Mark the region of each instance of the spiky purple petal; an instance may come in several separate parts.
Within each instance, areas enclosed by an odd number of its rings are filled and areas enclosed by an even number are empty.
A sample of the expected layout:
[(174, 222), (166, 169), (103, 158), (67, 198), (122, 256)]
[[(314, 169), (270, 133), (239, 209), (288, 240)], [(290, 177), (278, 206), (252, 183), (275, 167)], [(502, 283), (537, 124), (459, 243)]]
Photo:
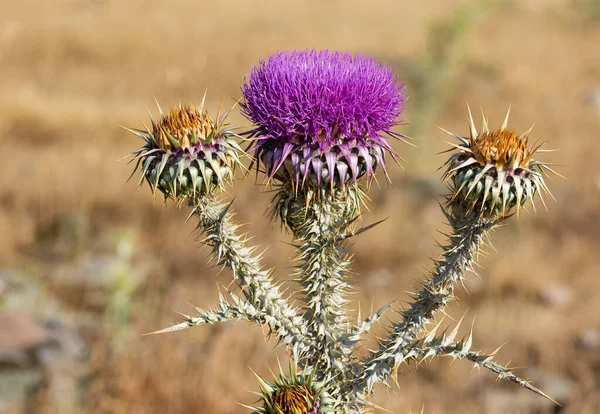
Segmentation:
[(381, 134), (390, 130), (403, 110), (406, 101), (404, 83), (399, 82), (390, 67), (361, 55), (354, 56), (350, 53), (324, 50), (304, 50), (300, 51), (285, 51), (274, 54), (253, 68), (242, 89), (244, 100), (241, 106), (244, 114), (257, 126), (260, 139), (274, 139), (297, 143), (311, 143), (321, 142), (323, 151), (327, 143), (335, 142), (342, 137), (355, 138), (368, 137), (377, 141)]
[[(320, 187), (322, 182), (331, 183), (349, 181), (354, 182), (364, 174), (370, 180), (376, 166), (384, 163), (383, 152), (389, 152), (396, 157), (386, 137), (404, 137), (392, 132), (391, 128), (399, 123), (398, 118), (403, 111), (406, 99), (404, 83), (400, 82), (389, 67), (370, 58), (345, 52), (321, 50), (304, 50), (300, 51), (285, 51), (274, 54), (254, 68), (241, 89), (245, 100), (241, 105), (243, 114), (254, 123), (255, 128), (251, 133), (256, 158), (265, 168), (267, 175), (272, 178), (298, 180), (298, 174), (305, 183), (308, 174), (313, 175), (311, 181)], [(286, 175), (282, 168), (290, 154), (299, 154), (301, 159), (292, 161), (292, 174)], [(339, 180), (335, 177), (334, 164), (338, 164)], [(346, 174), (347, 169), (339, 166), (341, 162), (346, 163), (351, 174)]]

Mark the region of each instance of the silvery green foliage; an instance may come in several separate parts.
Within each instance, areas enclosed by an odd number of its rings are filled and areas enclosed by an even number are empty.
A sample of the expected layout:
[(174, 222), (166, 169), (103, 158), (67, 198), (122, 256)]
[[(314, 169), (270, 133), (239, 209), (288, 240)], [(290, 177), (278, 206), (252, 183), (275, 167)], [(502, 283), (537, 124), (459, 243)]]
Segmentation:
[(402, 321), (394, 324), (388, 336), (380, 342), (380, 346), (363, 359), (356, 358), (354, 352), (361, 338), (390, 306), (388, 305), (352, 326), (348, 321), (346, 305), (348, 259), (344, 244), (348, 238), (358, 233), (351, 230), (355, 215), (343, 198), (328, 198), (314, 202), (306, 209), (299, 204), (291, 206), (288, 217), (297, 240), (299, 282), (303, 288), (305, 305), (302, 313), (290, 305), (289, 299), (281, 296), (279, 287), (273, 284), (269, 272), (261, 269), (258, 257), (253, 256), (254, 249), (246, 246), (243, 238), (235, 233), (239, 227), (232, 222), (231, 205), (219, 203), (213, 197), (199, 197), (192, 208), (199, 221), (199, 227), (205, 235), (204, 242), (212, 247), (212, 253), (221, 265), (231, 268), (242, 293), (242, 298), (229, 291), (230, 301), (221, 294), (218, 309), (210, 311), (198, 310), (200, 314), (164, 331), (178, 330), (197, 325), (243, 319), (269, 328), (269, 333), (275, 335), (279, 341), (289, 347), (292, 357), (301, 368), (314, 370), (315, 379), (328, 384), (330, 394), (336, 399), (337, 410), (349, 413), (360, 413), (366, 407), (374, 385), (389, 380), (402, 363), (443, 355), (470, 361), (541, 395), (546, 395), (506, 368), (492, 361), (492, 356), (471, 351), (471, 338), (453, 343), (456, 333), (435, 337), (435, 329), (427, 333), (427, 325), (454, 297), (455, 286), (462, 281), (466, 271), (470, 269), (480, 247), (500, 220), (462, 211), (459, 207), (446, 214), (452, 230), (442, 256), (420, 291), (412, 295), (412, 301), (401, 313)]
[(194, 201), (192, 215), (196, 216), (204, 236), (203, 242), (212, 247), (212, 253), (220, 265), (230, 268), (241, 291), (241, 296), (228, 292), (229, 300), (220, 294), (217, 310), (198, 310), (199, 316), (187, 316), (182, 323), (159, 332), (175, 331), (198, 325), (243, 319), (268, 328), (268, 332), (289, 348), (292, 357), (301, 368), (311, 370), (315, 380), (328, 384), (328, 391), (335, 398), (337, 410), (358, 414), (366, 407), (374, 385), (389, 380), (402, 363), (442, 355), (468, 360), (541, 395), (546, 395), (492, 360), (492, 356), (471, 351), (471, 339), (453, 342), (457, 333), (435, 337), (435, 328), (427, 333), (427, 323), (454, 298), (454, 290), (472, 264), (481, 245), (500, 220), (462, 211), (456, 208), (446, 215), (452, 228), (448, 244), (443, 247), (443, 254), (420, 291), (412, 295), (412, 303), (401, 312), (402, 321), (394, 324), (388, 336), (380, 342), (380, 347), (361, 360), (354, 353), (362, 336), (378, 321), (389, 305), (353, 325), (349, 323), (346, 307), (348, 258), (344, 245), (347, 239), (360, 232), (350, 230), (356, 215), (342, 196), (314, 201), (307, 210), (299, 204), (290, 206), (288, 220), (298, 242), (298, 282), (302, 285), (305, 304), (301, 312), (292, 306), (272, 280), (270, 272), (261, 269), (253, 248), (246, 246), (245, 239), (236, 233), (239, 226), (233, 223), (231, 205), (222, 203), (209, 196), (201, 196)]
[[(303, 311), (308, 333), (315, 345), (314, 349), (301, 364), (315, 369), (315, 380), (341, 384), (349, 377), (350, 359), (353, 349), (349, 342), (340, 340), (349, 335), (349, 324), (346, 307), (349, 286), (347, 274), (349, 263), (345, 248), (346, 234), (357, 213), (353, 189), (350, 193), (339, 191), (322, 191), (321, 195), (307, 202), (307, 193), (301, 191), (293, 197), (286, 210), (285, 215), (279, 210), (282, 219), (292, 231), (297, 244), (298, 259), (300, 263), (297, 267), (298, 282), (302, 287), (305, 305)], [(332, 386), (331, 394), (339, 396), (341, 391), (338, 386)], [(279, 198), (288, 197), (289, 192), (281, 189)]]
[(220, 203), (213, 196), (198, 196), (190, 203), (193, 209), (191, 215), (197, 216), (199, 229), (205, 235), (203, 242), (212, 248), (212, 254), (220, 265), (232, 270), (235, 281), (243, 293), (243, 301), (231, 294), (236, 306), (231, 308), (222, 298), (219, 311), (215, 312), (201, 312), (201, 317), (189, 317), (186, 321), (163, 331), (179, 330), (187, 327), (211, 322), (211, 323), (243, 318), (269, 327), (269, 334), (275, 334), (282, 343), (289, 347), (294, 358), (299, 359), (314, 347), (307, 334), (307, 326), (286, 298), (282, 297), (279, 287), (273, 284), (269, 271), (264, 270), (260, 267), (259, 258), (253, 255), (257, 248), (247, 247), (245, 238), (236, 233), (239, 226), (232, 222), (231, 204)]
[(362, 394), (366, 391), (370, 392), (375, 384), (385, 381), (399, 366), (404, 361), (414, 339), (424, 331), (426, 324), (432, 320), (436, 313), (454, 299), (454, 291), (457, 284), (462, 281), (466, 270), (472, 270), (471, 265), (481, 245), (488, 233), (498, 222), (499, 218), (491, 218), (474, 213), (467, 213), (459, 207), (455, 207), (453, 212), (444, 211), (453, 231), (448, 237), (450, 242), (442, 247), (443, 253), (442, 258), (436, 261), (434, 270), (419, 292), (412, 294), (412, 301), (407, 308), (401, 311), (402, 321), (393, 325), (393, 328), (388, 337), (381, 341), (378, 350), (370, 353), (362, 365), (360, 377), (354, 384), (356, 393)]

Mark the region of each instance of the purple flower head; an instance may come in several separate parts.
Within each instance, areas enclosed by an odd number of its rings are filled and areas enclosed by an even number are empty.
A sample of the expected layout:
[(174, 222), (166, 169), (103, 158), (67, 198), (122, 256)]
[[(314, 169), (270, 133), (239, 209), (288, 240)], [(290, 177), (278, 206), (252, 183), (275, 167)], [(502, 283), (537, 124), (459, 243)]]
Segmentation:
[[(307, 175), (312, 175), (319, 186), (322, 180), (344, 184), (347, 179), (355, 180), (364, 173), (370, 178), (376, 165), (381, 164), (384, 169), (384, 151), (395, 155), (387, 140), (387, 135), (402, 139), (402, 135), (392, 132), (391, 128), (399, 123), (398, 118), (402, 112), (406, 101), (404, 83), (399, 82), (390, 67), (361, 55), (354, 56), (350, 53), (322, 50), (280, 51), (253, 68), (242, 89), (244, 100), (242, 107), (243, 114), (254, 123), (256, 128), (252, 131), (256, 156), (264, 165), (268, 175), (282, 178), (280, 168), (290, 159), (292, 178), (305, 180)], [(347, 165), (337, 167), (340, 161)]]

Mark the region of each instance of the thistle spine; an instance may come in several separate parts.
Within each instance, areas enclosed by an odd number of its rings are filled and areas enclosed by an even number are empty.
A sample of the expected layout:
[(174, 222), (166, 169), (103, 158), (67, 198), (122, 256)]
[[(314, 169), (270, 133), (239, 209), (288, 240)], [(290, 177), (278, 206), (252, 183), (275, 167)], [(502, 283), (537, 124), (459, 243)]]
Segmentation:
[(371, 312), (368, 317), (363, 320), (360, 319), (360, 312), (357, 324), (350, 328), (349, 332), (342, 334), (339, 338), (343, 345), (347, 347), (351, 348), (359, 341), (361, 336), (369, 332), (372, 326), (380, 321), (380, 319), (385, 312), (392, 306), (388, 304), (379, 309), (377, 312)]

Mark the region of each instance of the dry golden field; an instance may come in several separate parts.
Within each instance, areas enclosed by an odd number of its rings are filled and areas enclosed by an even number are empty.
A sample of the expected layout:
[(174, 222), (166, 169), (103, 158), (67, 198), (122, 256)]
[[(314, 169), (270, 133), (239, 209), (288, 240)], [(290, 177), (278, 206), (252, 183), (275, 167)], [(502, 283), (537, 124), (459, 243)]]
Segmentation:
[[(494, 234), (494, 250), (480, 260), (479, 278), (472, 274), (443, 321), (450, 325), (466, 313), (463, 332), (474, 326), (474, 348), (491, 351), (505, 343), (498, 356), (559, 401), (561, 408), (463, 361), (434, 360), (420, 366), (406, 366), (393, 388), (378, 388), (379, 404), (394, 413), (600, 413), (600, 4), (599, 0), (413, 1), (362, 1), (44, 0), (2, 1), (0, 12), (0, 413), (244, 413), (258, 385), (250, 369), (266, 376), (286, 354), (273, 341), (266, 342), (258, 328), (241, 323), (198, 328), (166, 335), (140, 336), (178, 320), (175, 311), (193, 312), (188, 302), (206, 308), (216, 304), (218, 285), (228, 285), (231, 275), (207, 264), (207, 253), (195, 245), (194, 222), (184, 223), (188, 212), (154, 199), (146, 188), (136, 191), (135, 179), (126, 184), (132, 166), (118, 160), (141, 144), (118, 125), (137, 127), (148, 121), (147, 108), (156, 116), (155, 96), (163, 107), (182, 102), (198, 102), (207, 88), (210, 111), (238, 100), (244, 76), (258, 60), (282, 48), (329, 48), (369, 54), (388, 62), (407, 83), (410, 98), (404, 117), (409, 124), (399, 130), (418, 139), (418, 147), (395, 145), (408, 164), (392, 168), (393, 186), (372, 189), (370, 211), (363, 215), (364, 224), (390, 218), (354, 242), (356, 301), (364, 312), (394, 300), (398, 309), (426, 274), (445, 226), (438, 202), (445, 191), (439, 181), (446, 137), (435, 125), (466, 135), (466, 103), (485, 110), (493, 124), (500, 124), (510, 103), (512, 125), (523, 131), (536, 121), (534, 135), (550, 140), (561, 151), (545, 155), (567, 179), (557, 179), (549, 184), (558, 202), (513, 219)], [(265, 262), (289, 279), (290, 237), (264, 216), (270, 197), (250, 176), (230, 190), (239, 219), (256, 236), (255, 243), (268, 248)], [(241, 126), (247, 123), (236, 111), (231, 121)]]

